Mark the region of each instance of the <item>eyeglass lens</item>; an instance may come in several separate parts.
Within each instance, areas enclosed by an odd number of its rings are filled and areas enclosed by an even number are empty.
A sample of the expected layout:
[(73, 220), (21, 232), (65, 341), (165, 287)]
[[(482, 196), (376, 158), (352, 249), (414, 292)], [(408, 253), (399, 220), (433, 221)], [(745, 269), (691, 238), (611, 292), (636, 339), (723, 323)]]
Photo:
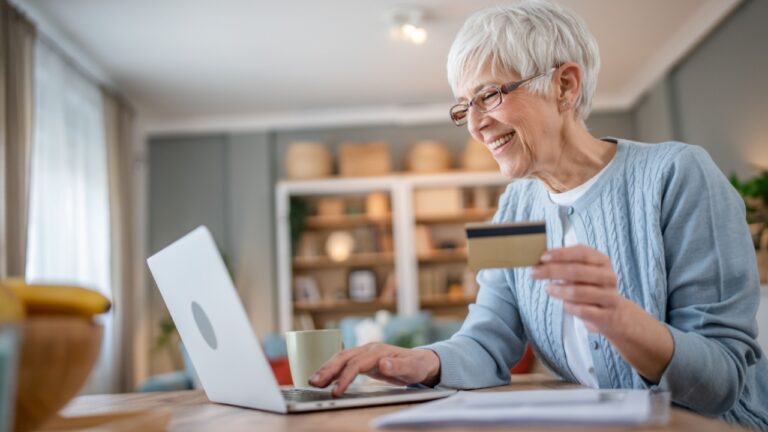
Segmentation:
[[(487, 112), (497, 107), (501, 102), (501, 91), (497, 88), (491, 88), (476, 96), (472, 101), (472, 105), (480, 112)], [(467, 104), (460, 104), (453, 107), (450, 112), (451, 119), (458, 125), (462, 125), (466, 123), (469, 108)]]

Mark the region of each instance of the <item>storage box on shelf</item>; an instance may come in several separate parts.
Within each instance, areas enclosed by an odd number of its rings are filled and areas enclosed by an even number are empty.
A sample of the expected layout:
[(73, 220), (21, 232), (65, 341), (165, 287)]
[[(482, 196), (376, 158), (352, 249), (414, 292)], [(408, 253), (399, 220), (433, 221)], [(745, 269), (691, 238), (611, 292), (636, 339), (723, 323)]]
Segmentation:
[[(306, 327), (326, 327), (346, 316), (371, 315), (384, 308), (402, 315), (410, 315), (427, 308), (437, 315), (464, 316), (476, 290), (474, 279), (466, 271), (463, 224), (492, 218), (498, 194), (508, 182), (498, 172), (453, 172), (437, 174), (400, 174), (372, 177), (279, 181), (276, 190), (279, 302), (280, 331)], [(302, 233), (294, 244), (291, 240), (291, 202), (298, 198), (310, 209), (303, 221)]]

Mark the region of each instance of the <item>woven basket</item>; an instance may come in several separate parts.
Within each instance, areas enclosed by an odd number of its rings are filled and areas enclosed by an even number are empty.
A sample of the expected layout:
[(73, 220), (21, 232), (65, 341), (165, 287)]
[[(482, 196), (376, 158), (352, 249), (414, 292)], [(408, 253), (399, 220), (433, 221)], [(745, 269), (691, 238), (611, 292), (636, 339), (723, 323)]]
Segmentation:
[(407, 165), (409, 170), (414, 172), (425, 173), (443, 172), (451, 169), (452, 161), (452, 157), (450, 152), (446, 146), (441, 142), (429, 140), (424, 140), (415, 143), (410, 148), (407, 157)]
[(292, 142), (288, 149), (285, 160), (285, 168), (288, 178), (293, 179), (307, 179), (327, 177), (332, 175), (333, 171), (333, 160), (330, 150), (323, 144), (318, 142), (304, 141)]

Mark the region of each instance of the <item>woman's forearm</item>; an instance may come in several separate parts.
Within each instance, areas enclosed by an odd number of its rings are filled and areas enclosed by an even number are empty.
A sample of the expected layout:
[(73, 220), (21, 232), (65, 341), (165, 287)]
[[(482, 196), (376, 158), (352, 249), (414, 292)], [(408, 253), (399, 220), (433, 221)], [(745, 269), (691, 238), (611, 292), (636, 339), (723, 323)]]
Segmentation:
[(618, 324), (602, 333), (627, 362), (645, 379), (654, 383), (658, 383), (671, 359), (674, 351), (674, 341), (667, 327), (630, 300), (624, 299), (621, 303)]

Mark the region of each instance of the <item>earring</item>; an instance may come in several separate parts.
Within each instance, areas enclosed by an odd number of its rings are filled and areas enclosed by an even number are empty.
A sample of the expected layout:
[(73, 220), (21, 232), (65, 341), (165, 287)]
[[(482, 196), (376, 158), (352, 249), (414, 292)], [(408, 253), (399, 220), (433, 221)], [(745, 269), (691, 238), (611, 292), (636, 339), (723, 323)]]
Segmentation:
[(564, 100), (561, 104), (561, 111), (564, 111), (568, 109), (569, 108), (569, 104), (568, 102)]

